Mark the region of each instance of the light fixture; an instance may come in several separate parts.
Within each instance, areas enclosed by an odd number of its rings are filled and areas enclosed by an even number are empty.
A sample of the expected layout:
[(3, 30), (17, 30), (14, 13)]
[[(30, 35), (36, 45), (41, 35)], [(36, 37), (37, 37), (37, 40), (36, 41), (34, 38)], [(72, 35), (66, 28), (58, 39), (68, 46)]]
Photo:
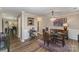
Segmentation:
[(68, 23), (65, 23), (62, 25), (68, 27)]
[(56, 20), (56, 17), (53, 17), (54, 15), (54, 11), (50, 12), (52, 13), (52, 17), (51, 18), (50, 21), (53, 22)]
[(37, 20), (38, 21), (40, 22), (42, 19), (41, 17), (38, 17)]
[(53, 22), (57, 19), (54, 17), (49, 20), (52, 22)]
[(64, 23), (63, 26), (65, 31), (67, 31), (68, 23)]

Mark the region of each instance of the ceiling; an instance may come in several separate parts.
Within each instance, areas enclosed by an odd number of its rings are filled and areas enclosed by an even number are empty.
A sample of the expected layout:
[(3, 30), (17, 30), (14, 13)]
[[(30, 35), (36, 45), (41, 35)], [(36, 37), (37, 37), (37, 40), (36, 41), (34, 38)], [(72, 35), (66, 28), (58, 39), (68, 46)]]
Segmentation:
[(21, 13), (21, 11), (23, 11), (34, 14), (39, 16), (43, 16), (46, 15), (51, 14), (52, 9), (53, 10), (55, 14), (61, 14), (59, 15), (66, 14), (79, 11), (79, 8), (75, 7), (2, 7), (4, 8), (0, 8), (0, 12), (6, 13), (17, 16), (17, 14)]

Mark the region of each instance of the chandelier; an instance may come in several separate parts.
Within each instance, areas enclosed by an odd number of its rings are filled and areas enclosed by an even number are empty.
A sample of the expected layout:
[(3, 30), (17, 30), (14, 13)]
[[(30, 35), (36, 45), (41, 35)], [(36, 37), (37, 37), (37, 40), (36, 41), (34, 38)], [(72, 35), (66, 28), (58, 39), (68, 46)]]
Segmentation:
[(51, 11), (52, 16), (50, 20), (52, 22), (54, 22), (56, 19), (56, 17), (54, 17), (54, 11), (52, 9), (52, 13)]

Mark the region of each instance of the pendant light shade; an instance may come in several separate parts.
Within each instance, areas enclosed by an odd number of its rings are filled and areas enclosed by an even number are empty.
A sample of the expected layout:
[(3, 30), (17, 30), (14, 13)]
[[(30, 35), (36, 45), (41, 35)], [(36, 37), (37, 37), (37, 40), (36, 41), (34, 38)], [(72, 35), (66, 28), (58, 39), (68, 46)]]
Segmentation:
[(52, 22), (53, 22), (57, 19), (54, 17), (53, 17), (49, 20)]
[(64, 26), (68, 27), (68, 23), (64, 23), (63, 26), (66, 27)]
[(56, 17), (53, 17), (54, 15), (54, 11), (50, 12), (52, 13), (52, 17), (51, 18), (50, 21), (53, 22), (56, 20)]
[(42, 19), (41, 17), (38, 17), (37, 20), (38, 21), (40, 22)]

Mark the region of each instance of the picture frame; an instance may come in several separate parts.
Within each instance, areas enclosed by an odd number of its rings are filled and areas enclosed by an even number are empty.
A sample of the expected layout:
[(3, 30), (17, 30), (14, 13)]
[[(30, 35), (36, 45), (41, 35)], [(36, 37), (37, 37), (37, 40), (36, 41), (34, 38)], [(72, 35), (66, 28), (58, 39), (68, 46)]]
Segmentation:
[(55, 26), (59, 26), (62, 27), (64, 23), (67, 23), (67, 18), (59, 18), (57, 19), (53, 22), (54, 27)]
[(34, 18), (30, 17), (26, 18), (28, 19), (27, 24), (27, 25), (31, 26), (34, 25)]

